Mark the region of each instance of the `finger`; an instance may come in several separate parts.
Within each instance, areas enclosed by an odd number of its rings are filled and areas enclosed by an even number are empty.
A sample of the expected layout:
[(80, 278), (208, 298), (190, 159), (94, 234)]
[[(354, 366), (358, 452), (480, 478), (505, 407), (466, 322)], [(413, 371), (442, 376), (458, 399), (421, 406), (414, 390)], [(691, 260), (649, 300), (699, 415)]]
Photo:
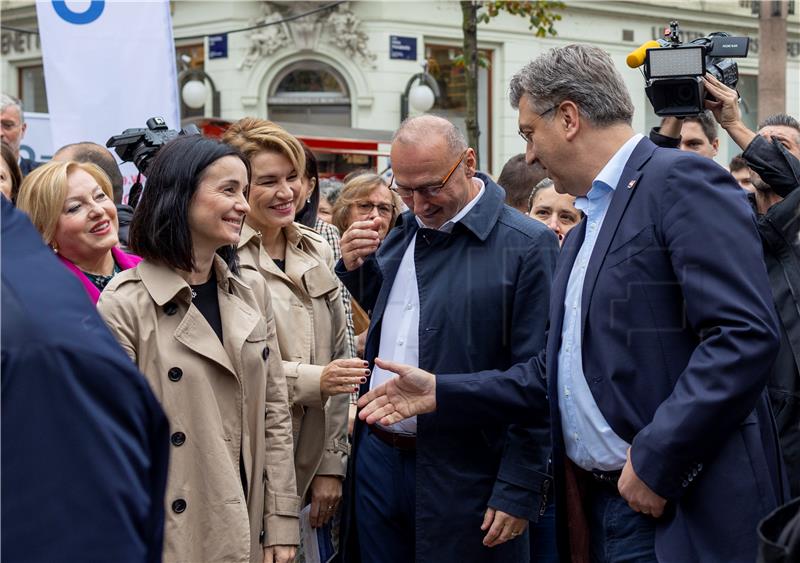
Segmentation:
[(366, 369), (370, 366), (365, 360), (358, 358), (343, 358), (334, 360), (331, 363), (338, 367), (347, 368), (355, 368)]
[(481, 528), (482, 531), (486, 531), (490, 526), (495, 516), (495, 510), (491, 508), (487, 508), (486, 510)]
[(342, 239), (344, 243), (350, 244), (356, 241), (372, 241), (378, 239), (379, 237), (378, 233), (374, 229), (372, 223), (370, 223), (362, 229), (350, 229)]
[(489, 547), (493, 546), (503, 532), (504, 524), (500, 519), (495, 518), (488, 532), (484, 538), (483, 544)]
[(379, 422), (382, 426), (390, 426), (406, 419), (399, 412), (395, 412), (381, 418)]
[[(371, 390), (360, 397), (357, 404), (359, 408), (367, 408), (368, 404), (373, 401), (381, 397), (386, 397), (386, 386), (387, 385), (383, 384)], [(381, 406), (386, 403), (384, 402), (376, 406)]]
[(402, 364), (394, 362), (384, 360), (380, 358), (376, 357), (375, 360), (375, 364), (382, 369), (400, 375), (405, 374), (409, 366)]
[(348, 229), (348, 231), (354, 230), (366, 229), (370, 229), (374, 225), (378, 218), (374, 218), (372, 219), (357, 221), (353, 222)]
[[(391, 402), (387, 402), (387, 404), (377, 409), (373, 412), (367, 415), (365, 421), (369, 424), (373, 424), (379, 421), (383, 424), (383, 419), (392, 415), (396, 414), (396, 409)], [(403, 420), (403, 416), (399, 416), (399, 420)]]
[(329, 371), (331, 378), (344, 381), (345, 379), (352, 378), (358, 379), (366, 377), (370, 375), (370, 371), (363, 367), (354, 368), (352, 367), (340, 367), (333, 365)]
[(309, 518), (311, 526), (315, 528), (319, 526), (320, 515), (321, 509), (321, 504), (319, 500), (312, 497), (312, 499)]
[(267, 547), (265, 548), (264, 549), (264, 560), (263, 558), (264, 563), (274, 563), (273, 554), (273, 548), (271, 547)]

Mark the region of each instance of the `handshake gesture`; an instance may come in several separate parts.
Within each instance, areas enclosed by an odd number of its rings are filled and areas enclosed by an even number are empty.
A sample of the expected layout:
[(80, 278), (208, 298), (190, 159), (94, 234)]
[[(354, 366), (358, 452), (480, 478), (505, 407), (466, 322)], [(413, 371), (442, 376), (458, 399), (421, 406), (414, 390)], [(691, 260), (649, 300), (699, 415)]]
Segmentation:
[(398, 376), (391, 379), (365, 394), (358, 400), (359, 418), (369, 424), (379, 423), (384, 426), (390, 425), (419, 414), (430, 413), (436, 411), (436, 381), (434, 375), (416, 367), (386, 361), (376, 358), (375, 365), (387, 371), (394, 373)]

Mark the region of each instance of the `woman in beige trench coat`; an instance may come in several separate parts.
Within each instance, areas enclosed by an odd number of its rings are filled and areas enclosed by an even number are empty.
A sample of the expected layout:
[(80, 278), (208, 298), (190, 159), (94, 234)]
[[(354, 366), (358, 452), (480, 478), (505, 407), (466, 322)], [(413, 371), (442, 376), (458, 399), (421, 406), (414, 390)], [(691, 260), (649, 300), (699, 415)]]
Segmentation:
[(242, 267), (259, 273), (267, 280), (272, 296), (281, 353), (289, 382), (296, 450), (295, 461), (298, 492), (301, 498), (310, 502), (310, 522), (313, 528), (326, 524), (335, 513), (340, 501), (348, 451), (347, 422), (349, 395), (369, 373), (366, 363), (358, 359), (347, 359), (350, 353), (346, 338), (346, 318), (333, 268), (333, 253), (327, 242), (313, 230), (293, 222), (298, 201), (302, 194), (300, 177), (305, 168), (305, 157), (301, 143), (280, 127), (268, 121), (246, 118), (234, 123), (226, 132), (224, 140), (240, 149), (249, 159), (252, 172), (251, 188), (248, 200), (251, 206), (239, 245), (239, 255)]
[(287, 387), (278, 349), (269, 293), (262, 277), (245, 272), (236, 277), (235, 249), (248, 206), (245, 194), (250, 179), (247, 161), (232, 147), (199, 136), (182, 137), (165, 145), (149, 167), (148, 182), (131, 225), (130, 244), (144, 260), (138, 267), (119, 274), (103, 293), (98, 308), (116, 337), (144, 374), (170, 419), (171, 455), (165, 503), (164, 562), (292, 562), (299, 539), (297, 518), (299, 506), (293, 469), (291, 424)]

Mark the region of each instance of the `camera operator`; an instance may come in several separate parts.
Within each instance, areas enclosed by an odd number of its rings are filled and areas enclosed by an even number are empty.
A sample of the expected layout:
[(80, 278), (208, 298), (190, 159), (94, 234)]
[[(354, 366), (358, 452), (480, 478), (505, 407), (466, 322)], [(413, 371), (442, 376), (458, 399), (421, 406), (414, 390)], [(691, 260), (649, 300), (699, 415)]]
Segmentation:
[(718, 152), (719, 142), (716, 122), (711, 112), (707, 110), (699, 115), (684, 118), (670, 117), (663, 117), (660, 127), (654, 127), (650, 134), (650, 139), (659, 146), (678, 148), (685, 150), (692, 151), (709, 158), (714, 158)]
[[(770, 116), (760, 124), (757, 133), (752, 131), (743, 123), (738, 103), (738, 93), (707, 74), (704, 87), (717, 101), (706, 101), (706, 105), (720, 125), (743, 150), (742, 156), (751, 170), (751, 179), (756, 192), (747, 195), (758, 219), (758, 228), (762, 241), (775, 307), (781, 319), (781, 345), (773, 367), (768, 386), (793, 497), (800, 495), (800, 375), (797, 368), (800, 364), (800, 300), (797, 296), (800, 289), (800, 251), (799, 247), (800, 223), (797, 219), (797, 211), (800, 199), (800, 124), (793, 118), (783, 113)], [(677, 146), (674, 126), (671, 130), (665, 124), (660, 131), (651, 131), (651, 140), (662, 146)]]

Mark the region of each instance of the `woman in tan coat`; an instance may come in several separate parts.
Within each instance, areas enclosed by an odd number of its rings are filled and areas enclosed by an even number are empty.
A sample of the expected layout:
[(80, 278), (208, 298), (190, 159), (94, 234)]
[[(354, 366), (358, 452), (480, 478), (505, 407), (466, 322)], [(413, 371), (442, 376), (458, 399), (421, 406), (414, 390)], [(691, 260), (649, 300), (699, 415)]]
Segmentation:
[(239, 244), (239, 256), (243, 268), (259, 272), (267, 280), (272, 296), (281, 354), (289, 381), (296, 449), (295, 460), (298, 494), (311, 503), (310, 518), (312, 527), (323, 526), (333, 516), (340, 501), (348, 451), (347, 422), (349, 395), (369, 373), (366, 362), (350, 358), (346, 337), (346, 318), (333, 268), (333, 256), (330, 246), (313, 230), (293, 222), (298, 201), (302, 196), (300, 177), (305, 166), (303, 149), (299, 141), (273, 123), (257, 119), (247, 118), (231, 125), (223, 139), (240, 149), (250, 160), (252, 179), (249, 201), (251, 208)]
[(292, 562), (299, 541), (298, 516), (299, 507), (292, 461), (292, 440), (288, 393), (277, 344), (269, 294), (264, 279), (247, 271), (236, 277), (235, 249), (248, 207), (246, 196), (249, 177), (248, 163), (234, 148), (196, 135), (173, 140), (162, 148), (148, 169), (148, 182), (130, 228), (130, 245), (144, 260), (140, 265), (116, 276), (100, 297), (99, 309), (115, 336), (147, 378), (170, 420), (171, 456), (165, 503), (164, 562)]

